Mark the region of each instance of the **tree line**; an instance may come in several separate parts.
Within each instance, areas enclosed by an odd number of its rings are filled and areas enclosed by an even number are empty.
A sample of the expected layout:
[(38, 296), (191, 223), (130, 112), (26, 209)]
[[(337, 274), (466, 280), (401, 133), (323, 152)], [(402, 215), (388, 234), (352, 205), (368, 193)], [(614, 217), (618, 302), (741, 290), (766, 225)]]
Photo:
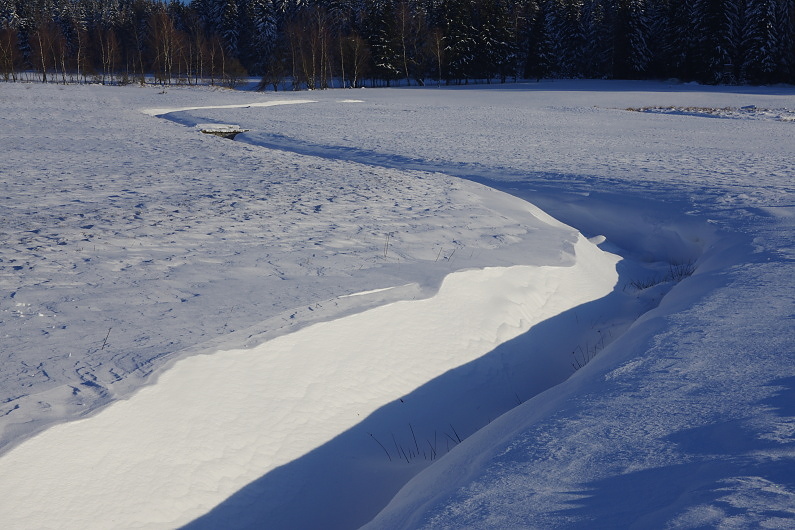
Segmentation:
[(132, 82), (236, 84), (244, 75), (261, 76), (261, 87), (309, 89), (407, 84), (489, 82), (543, 77), (649, 79), (674, 78), (710, 83), (795, 83), (795, 2), (791, 0), (194, 0), (188, 4), (175, 0), (0, 0), (0, 76), (7, 81), (33, 76), (45, 82), (95, 82), (121, 84)]

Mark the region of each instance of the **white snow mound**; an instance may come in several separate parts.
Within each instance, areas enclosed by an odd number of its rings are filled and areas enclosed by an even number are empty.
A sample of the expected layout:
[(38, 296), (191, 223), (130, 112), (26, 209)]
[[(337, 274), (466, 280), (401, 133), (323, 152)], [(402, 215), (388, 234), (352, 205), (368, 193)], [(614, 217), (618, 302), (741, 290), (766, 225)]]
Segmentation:
[(576, 261), (573, 266), (520, 266), (456, 272), (446, 277), (437, 295), (425, 300), (398, 302), (330, 322), (320, 323), (247, 350), (226, 351), (186, 358), (128, 400), (116, 402), (91, 418), (58, 425), (19, 445), (0, 460), (0, 476), (16, 478), (12, 481), (0, 481), (0, 511), (7, 527), (49, 528), (176, 527), (199, 517), (244, 486), (278, 466), (294, 460), (352, 426), (387, 402), (397, 399), (440, 374), (475, 359), (544, 320), (610, 292), (616, 281), (616, 256), (602, 252), (581, 236), (575, 246)]

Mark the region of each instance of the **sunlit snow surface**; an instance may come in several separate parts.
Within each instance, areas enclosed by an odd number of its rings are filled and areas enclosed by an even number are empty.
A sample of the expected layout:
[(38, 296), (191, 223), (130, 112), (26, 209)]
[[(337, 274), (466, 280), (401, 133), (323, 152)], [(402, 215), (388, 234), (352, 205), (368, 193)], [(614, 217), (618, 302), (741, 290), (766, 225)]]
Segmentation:
[[(795, 516), (792, 231), (793, 123), (774, 119), (795, 110), (792, 88), (724, 89), (644, 83), (557, 82), (468, 89), (407, 89), (291, 94), (262, 94), (212, 90), (2, 85), (0, 187), (3, 220), (0, 378), (2, 443), (13, 445), (50, 423), (73, 419), (117, 398), (127, 398), (87, 418), (48, 429), (0, 457), (0, 518), (12, 527), (169, 527), (194, 521), (194, 527), (354, 527), (369, 521), (416, 472), (372, 527), (579, 527), (763, 525), (785, 527)], [(233, 142), (198, 132), (207, 123), (248, 129)], [(589, 240), (504, 191), (532, 202), (582, 232)], [(703, 109), (695, 112), (633, 112), (628, 109)], [(727, 116), (721, 111), (757, 108), (758, 112)], [(594, 245), (626, 257), (620, 262)]]

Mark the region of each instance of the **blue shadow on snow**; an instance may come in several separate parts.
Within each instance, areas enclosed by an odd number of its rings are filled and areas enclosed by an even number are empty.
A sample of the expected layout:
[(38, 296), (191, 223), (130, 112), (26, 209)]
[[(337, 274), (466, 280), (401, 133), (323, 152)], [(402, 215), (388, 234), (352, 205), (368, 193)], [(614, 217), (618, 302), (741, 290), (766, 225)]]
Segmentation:
[(597, 343), (600, 334), (616, 331), (638, 316), (639, 310), (636, 300), (621, 290), (627, 282), (625, 267), (619, 262), (619, 280), (613, 292), (598, 300), (574, 308), (538, 324), (525, 333), (501, 345), (482, 357), (447, 372), (399, 399), (386, 404), (353, 427), (299, 458), (275, 469), (244, 487), (208, 513), (185, 526), (186, 530), (253, 528), (357, 528), (372, 519), (410, 478), (465, 438), (503, 413), (548, 388), (561, 382), (573, 373), (574, 351)]

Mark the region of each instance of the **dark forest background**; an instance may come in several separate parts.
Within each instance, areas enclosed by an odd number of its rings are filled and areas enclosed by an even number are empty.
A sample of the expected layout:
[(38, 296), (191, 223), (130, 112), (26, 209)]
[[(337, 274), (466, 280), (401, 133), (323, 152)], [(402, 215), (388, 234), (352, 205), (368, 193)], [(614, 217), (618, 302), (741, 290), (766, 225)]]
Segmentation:
[(707, 83), (752, 84), (795, 83), (795, 0), (194, 0), (190, 2), (147, 0), (0, 0), (0, 76), (6, 81), (33, 79), (49, 82), (94, 82), (121, 84), (135, 82), (237, 84), (244, 76), (260, 76), (262, 87), (303, 89), (409, 84), (491, 82), (543, 77), (646, 79), (677, 79)]

